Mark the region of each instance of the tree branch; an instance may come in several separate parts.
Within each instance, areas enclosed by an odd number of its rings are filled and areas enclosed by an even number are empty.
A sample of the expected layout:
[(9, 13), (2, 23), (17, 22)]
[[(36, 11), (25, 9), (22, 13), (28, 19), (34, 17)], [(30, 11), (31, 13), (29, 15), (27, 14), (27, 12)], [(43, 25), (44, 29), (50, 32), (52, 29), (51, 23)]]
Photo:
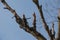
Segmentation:
[(34, 18), (33, 23), (33, 27), (35, 31), (36, 29), (36, 16), (34, 12), (33, 16)]
[(54, 23), (52, 23), (52, 28), (50, 30), (51, 40), (54, 40), (55, 38), (55, 34), (54, 27)]
[(51, 39), (50, 31), (48, 26), (45, 20), (42, 9), (42, 4), (40, 7), (39, 4), (38, 0), (33, 0), (33, 1), (36, 5), (40, 13), (41, 18), (45, 29), (50, 37)]
[[(27, 32), (31, 34), (39, 40), (46, 40), (46, 38), (42, 35), (40, 35), (42, 34), (33, 29), (31, 31), (31, 27), (30, 29), (29, 25), (27, 25), (28, 23), (27, 24), (27, 19), (26, 19), (24, 14), (23, 16), (23, 20), (20, 16), (19, 18), (19, 15), (17, 15), (16, 11), (9, 6), (5, 0), (0, 0), (3, 4), (4, 6), (5, 4), (5, 8), (3, 9), (8, 9), (14, 16), (16, 20), (17, 24), (18, 23), (20, 27), (21, 28)], [(34, 27), (36, 25), (34, 21)], [(34, 14), (34, 16), (35, 16), (35, 15)], [(34, 18), (34, 20), (35, 20), (35, 19)]]
[(58, 35), (57, 40), (60, 40), (60, 10), (59, 8), (58, 20)]
[(52, 24), (52, 35), (53, 37), (51, 38), (55, 39), (55, 34), (54, 25), (54, 21)]

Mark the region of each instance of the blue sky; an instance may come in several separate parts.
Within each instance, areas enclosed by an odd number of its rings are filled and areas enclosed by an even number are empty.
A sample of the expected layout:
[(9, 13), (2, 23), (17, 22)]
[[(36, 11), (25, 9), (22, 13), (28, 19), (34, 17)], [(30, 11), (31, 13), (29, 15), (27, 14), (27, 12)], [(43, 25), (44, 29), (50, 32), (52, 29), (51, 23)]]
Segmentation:
[[(11, 12), (5, 9), (3, 9), (4, 5), (0, 2), (0, 40), (38, 40), (36, 39), (30, 34), (26, 32), (22, 29), (20, 29), (18, 24), (15, 22), (15, 18), (12, 19), (13, 15)], [(28, 20), (30, 26), (32, 26), (33, 16), (32, 15), (35, 11), (37, 18), (37, 28), (38, 32), (39, 32), (45, 36), (47, 39), (48, 37), (48, 40), (49, 40), (49, 37), (48, 36), (44, 28), (43, 28), (41, 20), (39, 16), (39, 12), (36, 6), (32, 1), (33, 0), (12, 0), (14, 1), (10, 0), (6, 0), (9, 5), (14, 9), (15, 9), (17, 13), (21, 18), (24, 13), (28, 19), (30, 17), (32, 18)], [(58, 28), (57, 23), (58, 9), (59, 7), (60, 9), (60, 0), (39, 0), (39, 4), (43, 6), (43, 11), (45, 19), (50, 28), (51, 28), (52, 22), (53, 21), (54, 21), (55, 25), (55, 30), (57, 33), (57, 26)], [(52, 19), (53, 19), (54, 20), (52, 20)]]

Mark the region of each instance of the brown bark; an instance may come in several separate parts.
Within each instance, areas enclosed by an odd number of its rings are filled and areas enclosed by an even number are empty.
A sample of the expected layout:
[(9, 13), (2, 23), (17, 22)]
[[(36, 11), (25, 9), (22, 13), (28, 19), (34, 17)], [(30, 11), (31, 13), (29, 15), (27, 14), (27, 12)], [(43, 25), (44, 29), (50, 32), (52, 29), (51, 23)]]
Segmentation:
[[(19, 27), (34, 36), (37, 40), (48, 40), (39, 32), (36, 29), (37, 26), (36, 26), (36, 14), (34, 12), (33, 17), (34, 19), (33, 19), (33, 24), (32, 25), (33, 25), (33, 27), (30, 27), (24, 14), (23, 14), (23, 18), (19, 17), (19, 15), (16, 12), (15, 10), (10, 7), (5, 0), (0, 0), (2, 2), (5, 7), (4, 9), (6, 9), (9, 10), (14, 16), (15, 17), (16, 21), (19, 24)], [(42, 5), (39, 5), (39, 1), (38, 0), (32, 0), (34, 4), (35, 3), (35, 5), (37, 6), (40, 16), (42, 20), (42, 23), (43, 23), (44, 27), (49, 37), (50, 37), (50, 40), (55, 40), (55, 31), (54, 31), (54, 23), (52, 24), (52, 29), (50, 31), (49, 26), (47, 25), (46, 20), (45, 21), (44, 14), (43, 14)], [(60, 40), (60, 15), (58, 16), (58, 37), (57, 40)], [(60, 13), (59, 14), (60, 14)], [(54, 33), (54, 34), (53, 34)]]
[[(37, 31), (36, 30), (36, 17), (34, 12), (33, 18), (34, 16), (33, 28), (32, 28), (28, 25), (27, 20), (25, 16), (26, 15), (23, 15), (23, 19), (20, 17), (19, 16), (14, 9), (13, 9), (9, 6), (5, 0), (0, 0), (3, 4), (5, 7), (4, 9), (8, 9), (14, 16), (16, 20), (17, 24), (18, 23), (20, 27), (21, 28), (32, 35), (39, 40), (46, 40), (46, 39), (42, 34)], [(34, 28), (35, 26), (35, 30)]]
[(58, 33), (57, 36), (58, 34), (57, 40), (60, 40), (60, 8), (59, 10), (58, 21)]

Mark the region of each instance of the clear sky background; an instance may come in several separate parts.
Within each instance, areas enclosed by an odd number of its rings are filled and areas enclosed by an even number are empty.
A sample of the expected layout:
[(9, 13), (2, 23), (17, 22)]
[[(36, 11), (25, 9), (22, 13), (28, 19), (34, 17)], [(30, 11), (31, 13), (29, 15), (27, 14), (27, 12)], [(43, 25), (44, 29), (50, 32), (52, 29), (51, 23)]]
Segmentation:
[[(5, 9), (4, 8), (3, 10), (4, 6), (0, 1), (0, 40), (38, 40), (30, 34), (26, 32), (22, 29), (20, 29), (18, 24), (15, 22), (15, 18), (12, 19), (13, 15), (11, 12)], [(16, 10), (17, 13), (21, 18), (24, 13), (28, 19), (30, 17), (32, 18), (28, 20), (28, 21), (31, 27), (32, 25), (33, 17), (32, 15), (35, 11), (37, 18), (37, 31), (44, 35), (47, 39), (48, 37), (48, 40), (49, 40), (49, 38), (44, 28), (43, 28), (41, 20), (39, 16), (39, 12), (36, 6), (32, 1), (33, 0), (6, 0), (6, 1), (12, 8)], [(57, 24), (58, 25), (57, 23), (58, 19), (57, 21), (58, 12), (58, 8), (60, 8), (60, 0), (39, 0), (39, 4), (43, 6), (43, 11), (45, 19), (50, 28), (51, 28), (52, 23), (54, 20), (55, 26), (55, 30), (57, 33), (57, 26), (58, 28)]]

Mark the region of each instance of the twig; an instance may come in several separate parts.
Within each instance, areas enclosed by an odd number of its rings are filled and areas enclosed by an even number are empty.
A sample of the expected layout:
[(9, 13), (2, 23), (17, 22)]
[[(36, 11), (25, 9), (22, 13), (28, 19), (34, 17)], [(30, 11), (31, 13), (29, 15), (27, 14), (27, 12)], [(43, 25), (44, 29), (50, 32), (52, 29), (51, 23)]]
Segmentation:
[(33, 27), (35, 31), (36, 29), (36, 16), (34, 12), (33, 16), (34, 18), (33, 23)]
[(54, 40), (55, 38), (55, 34), (54, 27), (54, 23), (52, 23), (52, 29), (50, 29), (50, 32), (51, 40)]

